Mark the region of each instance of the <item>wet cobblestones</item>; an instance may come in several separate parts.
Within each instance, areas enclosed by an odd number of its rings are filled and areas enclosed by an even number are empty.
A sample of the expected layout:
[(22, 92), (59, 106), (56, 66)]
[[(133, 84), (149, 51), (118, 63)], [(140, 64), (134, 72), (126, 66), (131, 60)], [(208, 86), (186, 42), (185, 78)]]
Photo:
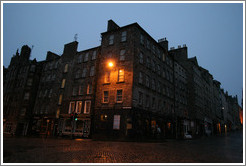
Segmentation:
[(167, 140), (158, 143), (136, 142), (121, 142), (95, 141), (88, 139), (76, 139), (72, 140), (59, 138), (30, 138), (24, 137), (20, 138), (8, 137), (4, 137), (3, 148), (4, 155), (3, 162), (6, 163), (243, 163), (243, 135), (241, 131), (233, 132), (226, 136), (215, 136), (203, 138), (195, 140)]

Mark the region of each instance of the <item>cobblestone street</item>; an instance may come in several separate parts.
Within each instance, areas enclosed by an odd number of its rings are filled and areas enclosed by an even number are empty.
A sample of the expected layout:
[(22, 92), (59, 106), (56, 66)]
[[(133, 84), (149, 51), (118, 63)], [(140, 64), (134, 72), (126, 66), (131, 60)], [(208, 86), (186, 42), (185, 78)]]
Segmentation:
[(243, 135), (242, 131), (238, 131), (230, 133), (226, 136), (214, 136), (193, 140), (167, 140), (158, 143), (148, 142), (122, 142), (96, 141), (88, 139), (73, 139), (75, 140), (60, 138), (31, 138), (23, 137), (19, 138), (9, 137), (4, 137), (3, 141), (3, 163), (243, 163)]

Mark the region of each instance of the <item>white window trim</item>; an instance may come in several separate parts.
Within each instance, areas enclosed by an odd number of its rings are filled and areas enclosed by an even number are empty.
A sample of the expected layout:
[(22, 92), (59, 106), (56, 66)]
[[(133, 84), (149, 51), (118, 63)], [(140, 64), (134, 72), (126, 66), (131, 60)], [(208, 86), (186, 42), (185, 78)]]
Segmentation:
[[(68, 114), (69, 113), (70, 115), (75, 109), (76, 111), (75, 106), (76, 106), (74, 101), (72, 101), (71, 103), (70, 101), (69, 108)], [(71, 107), (73, 103), (74, 105), (74, 110), (72, 111), (71, 112)]]
[[(116, 103), (123, 103), (123, 89), (118, 89), (116, 91)], [(122, 91), (122, 100), (121, 101), (117, 101), (117, 92), (120, 90)]]
[[(90, 100), (86, 100), (85, 102), (84, 109), (84, 114), (90, 114), (91, 110), (91, 101)], [(87, 104), (88, 103), (90, 103), (90, 108), (89, 112), (86, 112)]]
[[(81, 101), (77, 101), (76, 104), (76, 111), (74, 112), (78, 113), (81, 113), (82, 107), (83, 102)], [(81, 103), (81, 107), (79, 111), (78, 108), (79, 110), (79, 103)]]

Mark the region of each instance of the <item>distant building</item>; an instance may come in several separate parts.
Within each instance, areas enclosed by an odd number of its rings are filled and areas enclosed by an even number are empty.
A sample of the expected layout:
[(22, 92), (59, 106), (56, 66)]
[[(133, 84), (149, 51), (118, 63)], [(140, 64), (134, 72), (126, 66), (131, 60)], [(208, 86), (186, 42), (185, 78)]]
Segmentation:
[(17, 51), (8, 68), (3, 68), (4, 80), (4, 132), (20, 135), (34, 134), (50, 136), (71, 135), (83, 137), (108, 138), (179, 138), (198, 137), (204, 135), (219, 134), (230, 131), (226, 128), (235, 129), (240, 125), (238, 109), (238, 105), (235, 98), (229, 96), (220, 89), (220, 85), (207, 70), (198, 65), (196, 57), (188, 58), (187, 46), (169, 49), (168, 42), (166, 38), (155, 41), (139, 24), (135, 23), (120, 27), (113, 21), (109, 20), (106, 32), (101, 33), (102, 40), (100, 46), (77, 52), (78, 41), (65, 44), (62, 56), (48, 51), (44, 61), (29, 60), (31, 49), (27, 46), (22, 47), (21, 56)]

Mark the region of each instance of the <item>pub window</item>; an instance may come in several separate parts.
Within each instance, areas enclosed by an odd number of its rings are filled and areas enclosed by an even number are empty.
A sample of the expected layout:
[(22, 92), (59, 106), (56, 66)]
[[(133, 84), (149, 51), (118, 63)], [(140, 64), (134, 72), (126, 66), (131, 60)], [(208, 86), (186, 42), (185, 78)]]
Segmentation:
[(72, 114), (70, 113), (74, 112), (75, 108), (75, 102), (70, 102), (69, 108), (69, 112), (67, 113)]
[(82, 103), (82, 101), (77, 101), (76, 104), (76, 113), (81, 113)]
[(114, 115), (113, 128), (115, 130), (119, 130), (120, 128), (120, 115)]
[(85, 114), (89, 114), (90, 113), (91, 105), (91, 101), (85, 101), (84, 112)]

